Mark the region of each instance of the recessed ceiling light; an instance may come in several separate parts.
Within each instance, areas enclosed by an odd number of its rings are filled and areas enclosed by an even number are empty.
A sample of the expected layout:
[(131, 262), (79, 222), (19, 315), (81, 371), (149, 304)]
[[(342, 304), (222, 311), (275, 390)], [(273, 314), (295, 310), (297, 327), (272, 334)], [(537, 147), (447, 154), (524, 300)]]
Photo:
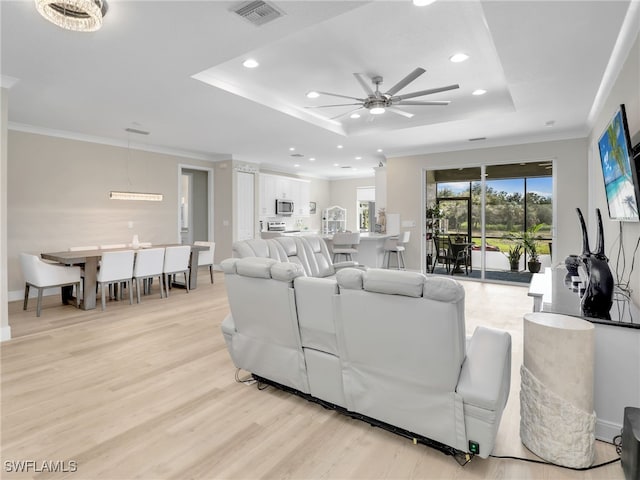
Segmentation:
[(310, 157), (308, 160), (312, 162), (316, 160), (316, 158), (314, 157)]
[(306, 97), (312, 99), (317, 98), (321, 95), (318, 92), (314, 91), (309, 91), (306, 95)]
[(356, 160), (360, 160), (363, 158), (360, 156), (356, 156), (355, 158)]
[(427, 6), (435, 2), (437, 0), (413, 0), (413, 4), (420, 7), (423, 6)]
[(457, 53), (453, 55), (448, 59), (452, 62), (457, 63), (463, 62), (469, 58), (470, 57), (466, 54), (462, 53)]
[(293, 164), (295, 165), (293, 166), (297, 168), (301, 166), (298, 164)]
[(354, 113), (350, 115), (350, 118), (355, 119), (360, 118), (360, 114), (356, 113)]
[(375, 115), (379, 115), (385, 113), (385, 108), (381, 107), (374, 107), (369, 110), (371, 114)]
[(259, 63), (254, 59), (248, 59), (243, 62), (243, 66), (247, 68), (255, 68), (259, 66)]
[(295, 151), (295, 147), (289, 147), (289, 151)]
[(378, 149), (377, 150), (378, 153), (382, 153), (383, 151), (384, 150), (380, 148)]
[(337, 145), (338, 150), (339, 149), (342, 149), (343, 147), (343, 145)]
[(333, 165), (334, 167), (338, 167), (339, 165), (339, 163), (334, 163)]
[(473, 95), (477, 96), (486, 94), (487, 92), (486, 90), (482, 89), (477, 89), (473, 91), (472, 94)]

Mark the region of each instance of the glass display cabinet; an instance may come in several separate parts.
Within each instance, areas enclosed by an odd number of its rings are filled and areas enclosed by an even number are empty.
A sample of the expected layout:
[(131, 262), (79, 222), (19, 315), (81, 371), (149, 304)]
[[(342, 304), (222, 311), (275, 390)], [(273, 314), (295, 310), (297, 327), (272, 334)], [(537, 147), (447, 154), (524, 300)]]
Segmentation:
[(331, 235), (337, 232), (342, 232), (346, 231), (346, 209), (339, 206), (333, 206), (323, 210), (322, 225), (322, 234), (327, 235)]

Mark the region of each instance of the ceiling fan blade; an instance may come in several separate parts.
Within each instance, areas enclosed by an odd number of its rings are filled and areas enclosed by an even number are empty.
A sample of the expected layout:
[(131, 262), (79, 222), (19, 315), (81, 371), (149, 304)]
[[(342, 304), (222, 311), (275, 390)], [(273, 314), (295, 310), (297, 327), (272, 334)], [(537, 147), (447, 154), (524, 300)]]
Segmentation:
[(345, 106), (358, 105), (362, 106), (361, 105), (360, 103), (352, 103), (348, 104), (335, 104), (331, 105), (311, 106), (303, 107), (309, 109), (318, 108), (337, 107)]
[(368, 95), (375, 95), (374, 91), (373, 90), (369, 84), (362, 78), (362, 74), (358, 73), (353, 73), (354, 76), (359, 83), (363, 88), (367, 94)]
[(392, 101), (402, 100), (437, 93), (456, 89), (460, 88), (458, 84), (455, 84), (447, 86), (432, 89), (424, 90), (403, 95), (392, 97)]
[(419, 101), (401, 101), (397, 103), (394, 103), (394, 105), (402, 105), (425, 106), (445, 106), (450, 104), (452, 102), (448, 101), (429, 101), (425, 102)]
[(342, 117), (349, 115), (363, 108), (362, 106), (361, 106), (357, 108), (340, 114), (330, 118), (331, 120), (335, 120)]
[(364, 102), (365, 99), (349, 96), (348, 96), (337, 94), (327, 92), (323, 92), (319, 91), (317, 93), (321, 95), (326, 95), (343, 98), (349, 99), (356, 100), (360, 102)]
[(393, 107), (387, 107), (386, 110), (397, 114), (403, 116), (407, 118), (411, 118), (415, 115), (413, 114), (400, 109)]
[(412, 82), (425, 72), (425, 69), (419, 67), (405, 77), (387, 91), (386, 95), (392, 96)]

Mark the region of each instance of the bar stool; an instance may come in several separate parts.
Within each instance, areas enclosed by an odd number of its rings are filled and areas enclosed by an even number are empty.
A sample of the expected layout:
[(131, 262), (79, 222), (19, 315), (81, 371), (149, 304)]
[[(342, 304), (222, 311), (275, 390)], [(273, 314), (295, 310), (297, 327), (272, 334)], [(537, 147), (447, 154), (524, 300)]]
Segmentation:
[(346, 260), (352, 260), (352, 254), (357, 254), (360, 241), (360, 232), (351, 233), (353, 232), (338, 232), (334, 234), (332, 242), (333, 262), (336, 263), (336, 260), (339, 255), (344, 255)]
[[(383, 247), (384, 250), (383, 265), (385, 265), (384, 261), (386, 257), (386, 264), (385, 268), (389, 269), (390, 263), (390, 258), (392, 253), (396, 253), (397, 263), (397, 268), (404, 270), (406, 269), (404, 254), (405, 246), (409, 241), (411, 231), (406, 231), (402, 233), (401, 238), (397, 237), (393, 237), (386, 240)], [(402, 264), (402, 267), (399, 265)]]

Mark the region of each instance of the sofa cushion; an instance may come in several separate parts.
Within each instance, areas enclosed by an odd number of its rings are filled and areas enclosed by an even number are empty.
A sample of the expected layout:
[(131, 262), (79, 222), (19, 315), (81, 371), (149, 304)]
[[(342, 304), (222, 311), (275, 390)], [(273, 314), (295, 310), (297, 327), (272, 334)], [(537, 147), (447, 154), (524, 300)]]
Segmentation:
[(235, 266), (237, 273), (244, 276), (260, 278), (271, 278), (271, 268), (277, 261), (271, 258), (253, 257), (246, 257), (248, 258), (237, 259)]
[(240, 259), (236, 258), (230, 258), (223, 260), (220, 264), (222, 269), (224, 273), (233, 274), (237, 273), (236, 272), (236, 262)]
[(359, 269), (353, 268), (344, 268), (336, 273), (336, 279), (340, 288), (360, 290), (363, 288), (363, 279), (364, 271)]
[(305, 276), (305, 272), (301, 265), (294, 263), (282, 263), (278, 262), (271, 266), (271, 277), (276, 280), (285, 281), (292, 281), (296, 278), (301, 276)]
[(463, 287), (455, 280), (450, 278), (439, 276), (429, 276), (424, 280), (423, 295), (424, 297), (439, 301), (451, 303), (455, 303), (465, 298), (465, 292)]
[(423, 293), (423, 286), (426, 277), (420, 273), (414, 272), (398, 271), (379, 269), (370, 269), (363, 275), (363, 288), (368, 291), (386, 294), (391, 294), (408, 296), (413, 297), (421, 297)]

